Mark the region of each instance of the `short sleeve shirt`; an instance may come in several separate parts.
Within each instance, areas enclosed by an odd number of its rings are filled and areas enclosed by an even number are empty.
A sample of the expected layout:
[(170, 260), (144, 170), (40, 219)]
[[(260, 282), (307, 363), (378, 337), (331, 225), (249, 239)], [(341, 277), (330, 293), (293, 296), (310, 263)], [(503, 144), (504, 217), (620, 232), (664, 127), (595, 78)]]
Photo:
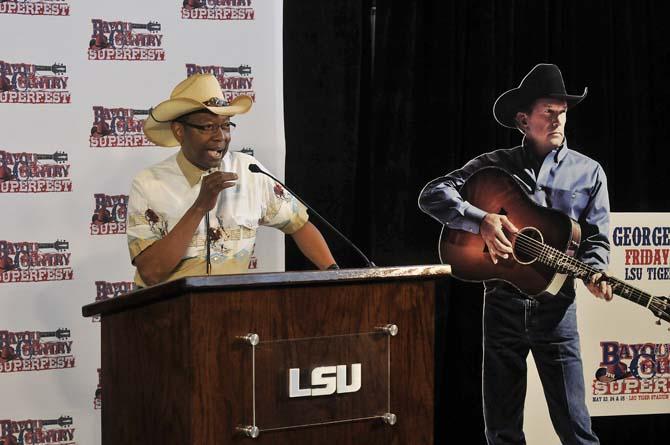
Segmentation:
[[(254, 157), (238, 152), (229, 152), (222, 158), (221, 171), (235, 172), (238, 176), (235, 186), (223, 190), (220, 194), (217, 204), (210, 212), (210, 255), (213, 274), (247, 273), (254, 250), (257, 228), (262, 225), (276, 228), (287, 234), (295, 233), (308, 221), (306, 208), (280, 185), (267, 176), (249, 171), (248, 166), (254, 163), (265, 170)], [(208, 173), (191, 164), (181, 151), (167, 159), (140, 172), (133, 181), (129, 197), (127, 234), (129, 251), (132, 261), (154, 242), (164, 237), (178, 222), (195, 201), (200, 191), (201, 178)], [(206, 274), (206, 243), (205, 218), (203, 218), (191, 241), (181, 261), (167, 280), (173, 280), (181, 277)], [(145, 285), (137, 272), (134, 280), (140, 287)]]

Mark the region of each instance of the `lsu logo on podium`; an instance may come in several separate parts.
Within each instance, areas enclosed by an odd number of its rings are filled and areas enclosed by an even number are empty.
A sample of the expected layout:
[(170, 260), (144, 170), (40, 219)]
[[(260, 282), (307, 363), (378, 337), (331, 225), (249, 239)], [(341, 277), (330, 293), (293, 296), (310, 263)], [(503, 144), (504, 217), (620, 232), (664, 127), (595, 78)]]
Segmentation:
[(161, 24), (155, 21), (151, 21), (144, 23), (135, 23), (120, 21), (107, 21), (99, 19), (92, 19), (92, 33), (89, 43), (88, 60), (153, 61), (165, 61), (165, 52), (162, 46), (163, 34), (161, 34)]
[[(304, 387), (301, 386), (300, 378), (301, 370), (298, 368), (289, 368), (289, 398), (311, 397), (358, 392), (361, 388), (361, 363), (355, 363), (350, 365), (351, 371), (349, 379), (347, 377), (347, 365), (323, 366), (314, 368), (311, 372), (311, 377), (310, 386)], [(350, 383), (346, 382), (350, 379)]]
[(64, 75), (67, 70), (66, 66), (58, 62), (51, 65), (39, 65), (21, 62), (8, 62), (0, 60), (0, 103), (37, 104), (69, 104), (71, 100), (71, 93), (67, 90), (69, 78)]

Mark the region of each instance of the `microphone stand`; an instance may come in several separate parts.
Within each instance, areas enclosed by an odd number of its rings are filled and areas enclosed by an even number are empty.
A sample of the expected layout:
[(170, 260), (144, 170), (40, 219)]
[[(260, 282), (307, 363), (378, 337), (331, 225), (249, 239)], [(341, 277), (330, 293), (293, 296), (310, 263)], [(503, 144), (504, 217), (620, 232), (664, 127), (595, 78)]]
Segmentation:
[(205, 215), (205, 220), (206, 242), (206, 274), (209, 275), (211, 274), (211, 260), (210, 245), (211, 241), (210, 236), (210, 225), (209, 210)]
[(321, 221), (334, 232), (358, 253), (358, 254), (365, 262), (368, 267), (372, 268), (377, 267), (373, 262), (369, 260), (365, 254), (352, 242), (333, 226), (315, 210), (304, 201), (283, 183), (269, 173), (261, 169), (255, 164), (250, 164), (248, 167), (251, 172), (264, 174), (272, 179), (282, 186), (294, 197), (306, 207)]
[[(205, 236), (206, 240), (206, 274), (209, 275), (211, 274), (211, 248), (210, 243), (211, 245), (210, 224), (210, 216), (208, 210), (205, 215), (205, 232), (206, 232)], [(220, 169), (220, 165), (219, 167), (209, 169), (207, 173), (208, 175)]]
[(375, 57), (376, 29), (376, 15), (377, 9), (376, 4), (376, 0), (371, 0), (370, 13), (370, 26), (371, 30), (370, 34), (371, 44), (371, 50), (370, 71), (371, 82), (375, 81), (374, 80)]

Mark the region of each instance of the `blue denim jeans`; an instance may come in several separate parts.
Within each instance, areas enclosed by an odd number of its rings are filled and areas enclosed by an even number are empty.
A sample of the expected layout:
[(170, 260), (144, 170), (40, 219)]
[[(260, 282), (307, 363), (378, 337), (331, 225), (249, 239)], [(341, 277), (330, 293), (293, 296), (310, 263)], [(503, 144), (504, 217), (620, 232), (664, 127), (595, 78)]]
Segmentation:
[(527, 383), (526, 357), (531, 350), (536, 364), (553, 426), (563, 444), (599, 444), (599, 440), (592, 431), (590, 418), (585, 403), (585, 394), (574, 298), (560, 293), (556, 296), (535, 300), (497, 289), (485, 294), (484, 313), (483, 405), (487, 440), (489, 445), (514, 444), (526, 444), (522, 427)]

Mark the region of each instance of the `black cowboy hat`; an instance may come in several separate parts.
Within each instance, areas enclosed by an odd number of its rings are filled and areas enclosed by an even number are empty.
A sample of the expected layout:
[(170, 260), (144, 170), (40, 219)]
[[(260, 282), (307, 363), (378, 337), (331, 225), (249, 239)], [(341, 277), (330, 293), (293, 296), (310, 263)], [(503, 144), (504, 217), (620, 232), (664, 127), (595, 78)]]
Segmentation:
[(567, 94), (561, 73), (558, 67), (552, 64), (538, 64), (524, 77), (518, 87), (507, 91), (498, 97), (493, 107), (493, 113), (496, 120), (502, 125), (509, 128), (516, 128), (515, 116), (517, 112), (521, 111), (537, 99), (546, 97), (566, 100), (569, 109), (574, 107), (586, 97), (588, 88), (584, 89), (583, 95), (571, 95)]

